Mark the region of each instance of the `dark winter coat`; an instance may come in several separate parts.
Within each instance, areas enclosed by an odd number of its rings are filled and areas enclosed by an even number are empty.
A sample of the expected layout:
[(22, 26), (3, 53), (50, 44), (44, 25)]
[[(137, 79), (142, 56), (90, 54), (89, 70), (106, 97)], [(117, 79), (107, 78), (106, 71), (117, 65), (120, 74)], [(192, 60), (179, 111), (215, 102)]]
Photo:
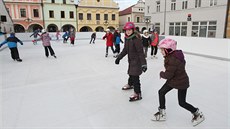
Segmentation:
[(143, 35), (142, 38), (142, 43), (144, 47), (149, 47), (150, 43), (151, 43), (151, 39), (149, 35), (147, 36)]
[(142, 74), (142, 65), (147, 65), (145, 58), (144, 52), (143, 51), (143, 47), (141, 39), (141, 36), (137, 34), (134, 34), (130, 36), (125, 38), (125, 42), (124, 47), (122, 51), (118, 56), (118, 57), (116, 58), (121, 59), (127, 54), (128, 54), (128, 61), (129, 65), (128, 72), (129, 75), (138, 76)]
[(186, 72), (185, 67), (186, 62), (184, 58), (184, 56), (181, 50), (177, 50), (169, 54), (165, 57), (164, 64), (166, 70), (164, 71), (166, 72), (160, 72), (160, 77), (166, 79), (167, 79), (166, 84), (168, 84), (170, 87), (178, 89), (185, 89), (189, 87), (189, 78)]

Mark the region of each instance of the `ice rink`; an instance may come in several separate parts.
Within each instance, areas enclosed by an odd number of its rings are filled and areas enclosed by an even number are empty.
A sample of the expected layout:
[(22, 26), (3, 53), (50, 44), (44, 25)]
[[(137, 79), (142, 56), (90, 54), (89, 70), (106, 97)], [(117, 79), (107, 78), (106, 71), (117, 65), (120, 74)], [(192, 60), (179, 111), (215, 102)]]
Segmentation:
[[(126, 84), (128, 79), (127, 70), (128, 67), (127, 58), (122, 59), (119, 65), (115, 65), (113, 56), (111, 50), (109, 50), (109, 56), (105, 59), (105, 41), (96, 39), (96, 44), (89, 44), (89, 40), (76, 40), (74, 48), (68, 44), (63, 44), (62, 41), (52, 41), (52, 46), (58, 59), (52, 57), (46, 58), (44, 54), (44, 49), (40, 41), (37, 46), (29, 42), (24, 42), (24, 46), (18, 45), (20, 56), (23, 60), (21, 63), (13, 61), (10, 57), (10, 53), (8, 47), (0, 52), (1, 111), (0, 128), (3, 129), (191, 129), (195, 128), (200, 129), (230, 129), (229, 94), (229, 70), (230, 62), (186, 54), (185, 55), (187, 63), (186, 67), (190, 80), (190, 87), (187, 94), (187, 101), (202, 111), (205, 116), (205, 121), (194, 128), (191, 123), (192, 114), (182, 108), (178, 105), (177, 94), (176, 90), (169, 92), (166, 97), (166, 105), (167, 121), (163, 122), (153, 122), (151, 119), (159, 106), (158, 101), (158, 90), (164, 84), (165, 80), (159, 78), (159, 72), (164, 70), (162, 54), (158, 52), (158, 59), (150, 59), (150, 52), (147, 59), (148, 67), (148, 71), (140, 76), (143, 100), (135, 102), (129, 102), (129, 97), (133, 92), (132, 90), (128, 91), (122, 91), (121, 87)], [(124, 48), (122, 43), (121, 48)]]

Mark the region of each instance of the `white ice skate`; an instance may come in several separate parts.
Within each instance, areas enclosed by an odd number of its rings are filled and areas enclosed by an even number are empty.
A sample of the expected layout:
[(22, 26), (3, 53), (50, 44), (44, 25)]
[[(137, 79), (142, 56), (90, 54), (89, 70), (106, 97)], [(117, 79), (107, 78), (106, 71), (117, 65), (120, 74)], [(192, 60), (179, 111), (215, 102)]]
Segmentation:
[(166, 114), (165, 109), (160, 109), (159, 107), (159, 111), (156, 113), (155, 113), (153, 118), (152, 121), (166, 121)]
[(205, 118), (203, 114), (201, 114), (203, 113), (199, 111), (199, 109), (194, 113), (193, 114), (193, 118), (191, 122), (192, 122), (193, 126), (195, 126), (199, 124), (205, 120)]

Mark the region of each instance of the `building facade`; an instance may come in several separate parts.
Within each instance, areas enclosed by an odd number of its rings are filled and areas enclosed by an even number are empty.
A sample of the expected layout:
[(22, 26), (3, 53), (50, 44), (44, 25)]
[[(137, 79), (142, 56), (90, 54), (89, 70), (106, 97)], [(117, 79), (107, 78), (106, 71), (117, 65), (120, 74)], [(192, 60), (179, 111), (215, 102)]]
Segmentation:
[(73, 28), (75, 31), (77, 26), (76, 23), (76, 7), (74, 1), (75, 0), (43, 0), (44, 8), (44, 14), (45, 28), (50, 32), (55, 32), (58, 30), (62, 31), (66, 31), (72, 28)]
[(180, 36), (205, 37), (223, 38), (225, 30), (225, 17), (227, 5), (227, 0), (166, 0), (145, 0), (145, 16), (151, 17), (151, 22), (153, 26), (160, 34)]
[(143, 30), (151, 28), (151, 23), (150, 21), (151, 19), (147, 17), (144, 16), (145, 8), (145, 2), (143, 0), (139, 0), (137, 3), (137, 4), (131, 6), (119, 12), (120, 21), (119, 22), (119, 28), (122, 29), (126, 22), (134, 22), (135, 25), (139, 31), (143, 31)]
[(13, 22), (8, 12), (7, 11), (6, 7), (3, 1), (1, 0), (0, 3), (0, 32), (8, 32), (6, 33), (14, 32), (14, 29)]
[(119, 8), (117, 3), (116, 3), (112, 0), (80, 0), (77, 5), (77, 19), (78, 31), (82, 32), (93, 31), (103, 31), (108, 28), (113, 31), (115, 29), (119, 27), (119, 14), (118, 16)]
[(230, 38), (230, 1), (228, 1), (228, 5), (226, 19), (226, 31), (225, 29), (226, 33), (226, 36), (224, 37), (229, 38)]
[(44, 25), (43, 19), (42, 8), (42, 1), (40, 0), (4, 0), (7, 10), (10, 15), (12, 19), (14, 24), (14, 28), (15, 32), (31, 32), (35, 30), (36, 29), (42, 29)]

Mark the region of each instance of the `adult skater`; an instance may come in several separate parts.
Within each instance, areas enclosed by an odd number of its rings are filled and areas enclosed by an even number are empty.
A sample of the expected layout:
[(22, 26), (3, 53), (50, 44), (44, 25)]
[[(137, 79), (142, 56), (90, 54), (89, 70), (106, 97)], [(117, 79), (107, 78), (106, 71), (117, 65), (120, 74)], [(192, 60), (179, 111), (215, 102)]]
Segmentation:
[(142, 73), (142, 72), (146, 72), (147, 68), (147, 64), (145, 58), (143, 50), (143, 46), (141, 40), (141, 36), (135, 32), (134, 33), (135, 27), (135, 26), (133, 22), (127, 22), (124, 27), (123, 29), (125, 30), (125, 42), (124, 47), (121, 53), (120, 53), (115, 61), (115, 64), (119, 64), (120, 60), (125, 56), (128, 54), (128, 61), (129, 65), (128, 72), (129, 75), (128, 84), (123, 87), (122, 90), (126, 90), (134, 88), (134, 94), (131, 95), (129, 101), (134, 101), (142, 99), (141, 92), (141, 86), (140, 82), (139, 77)]
[(147, 58), (148, 49), (150, 45), (151, 41), (151, 39), (147, 30), (145, 30), (143, 31), (144, 35), (142, 37), (143, 51), (144, 49), (145, 58)]
[(51, 41), (51, 36), (50, 38), (49, 33), (47, 33), (45, 29), (42, 29), (42, 31), (41, 38), (36, 40), (42, 40), (42, 43), (44, 47), (45, 51), (45, 55), (48, 59), (49, 55), (49, 51), (50, 53), (50, 55), (54, 57), (55, 58), (56, 58), (55, 54), (51, 46), (50, 39)]
[(17, 42), (19, 42), (22, 46), (23, 44), (23, 42), (16, 37), (15, 34), (16, 33), (10, 33), (10, 36), (4, 41), (0, 44), (0, 49), (1, 47), (1, 46), (7, 43), (9, 48), (11, 52), (11, 56), (13, 60), (15, 60), (19, 62), (22, 62), (22, 59), (20, 59), (17, 47)]
[(106, 33), (103, 37), (103, 40), (107, 39), (106, 40), (106, 52), (105, 57), (109, 56), (108, 55), (108, 49), (110, 46), (113, 53), (114, 55), (113, 42), (113, 35), (110, 31), (110, 29), (106, 29)]
[(165, 103), (165, 95), (174, 88), (178, 90), (178, 97), (179, 105), (189, 111), (193, 114), (192, 122), (193, 126), (195, 126), (200, 123), (204, 120), (204, 115), (199, 110), (199, 109), (186, 102), (186, 99), (187, 89), (189, 86), (189, 78), (186, 72), (185, 67), (186, 62), (184, 58), (183, 52), (180, 50), (176, 50), (177, 42), (174, 40), (167, 38), (160, 42), (158, 46), (161, 50), (161, 52), (165, 59), (164, 61), (165, 71), (161, 71), (160, 74), (160, 78), (162, 78), (167, 80), (166, 82), (161, 88), (158, 92), (159, 96), (159, 104), (160, 102), (159, 110), (154, 116), (153, 120), (156, 121), (165, 121), (166, 119), (166, 115), (165, 108), (166, 110)]
[(92, 41), (94, 45), (95, 44), (96, 34), (96, 32), (93, 32), (91, 35), (91, 39), (89, 44), (91, 44)]

